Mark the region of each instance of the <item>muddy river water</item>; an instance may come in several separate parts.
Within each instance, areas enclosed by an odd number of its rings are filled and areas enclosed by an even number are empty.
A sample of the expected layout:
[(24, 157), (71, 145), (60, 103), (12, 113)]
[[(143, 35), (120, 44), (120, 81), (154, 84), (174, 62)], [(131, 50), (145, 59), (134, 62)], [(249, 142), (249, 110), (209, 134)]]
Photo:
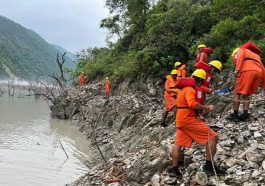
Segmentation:
[[(86, 142), (86, 138), (78, 131), (78, 129), (72, 126), (66, 121), (50, 119), (48, 105), (43, 101), (25, 97), (21, 98), (15, 94), (13, 98), (9, 98), (6, 94), (0, 98), (0, 186), (16, 186), (20, 185), (27, 186), (61, 186), (70, 183), (85, 173), (89, 169), (82, 163), (89, 158), (89, 149)], [(69, 158), (67, 160), (65, 154), (61, 147), (59, 140), (60, 140)]]

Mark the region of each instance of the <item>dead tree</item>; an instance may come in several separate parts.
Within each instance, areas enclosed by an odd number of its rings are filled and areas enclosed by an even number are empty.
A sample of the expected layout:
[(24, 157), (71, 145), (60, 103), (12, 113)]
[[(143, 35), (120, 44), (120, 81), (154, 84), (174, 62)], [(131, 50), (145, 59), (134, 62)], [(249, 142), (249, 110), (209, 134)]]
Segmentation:
[(57, 56), (56, 61), (58, 65), (60, 71), (60, 75), (58, 76), (54, 75), (56, 74), (48, 75), (48, 76), (54, 79), (58, 84), (61, 90), (62, 94), (67, 95), (68, 95), (68, 92), (66, 88), (66, 80), (64, 76), (63, 68), (64, 62), (65, 64), (65, 60), (64, 56), (66, 55), (66, 53), (65, 51), (61, 58), (61, 62), (59, 58), (59, 54), (57, 52)]
[(51, 76), (51, 74), (48, 74), (49, 79), (48, 77), (47, 81), (36, 81), (36, 85), (33, 90), (35, 96), (41, 96), (43, 97), (52, 104), (56, 104), (56, 100), (57, 100), (59, 96), (64, 95), (62, 96), (67, 96), (68, 94), (68, 90), (66, 84), (66, 80), (64, 75), (63, 66), (65, 62), (65, 58), (64, 57), (66, 54), (66, 52), (64, 52), (60, 60), (59, 54), (57, 54), (57, 56), (56, 61), (59, 68), (59, 73), (56, 75), (54, 72)]
[(65, 84), (66, 80), (64, 77), (63, 66), (65, 62), (65, 58), (63, 57), (67, 54), (66, 53), (65, 51), (61, 58), (62, 59), (60, 63), (59, 56), (58, 52), (57, 54), (57, 58), (56, 61), (59, 67), (60, 71), (60, 80), (64, 82)]
[(15, 90), (14, 84), (14, 80), (10, 81), (8, 83), (8, 93), (9, 97), (13, 97), (14, 95), (14, 90), (15, 92), (14, 88)]

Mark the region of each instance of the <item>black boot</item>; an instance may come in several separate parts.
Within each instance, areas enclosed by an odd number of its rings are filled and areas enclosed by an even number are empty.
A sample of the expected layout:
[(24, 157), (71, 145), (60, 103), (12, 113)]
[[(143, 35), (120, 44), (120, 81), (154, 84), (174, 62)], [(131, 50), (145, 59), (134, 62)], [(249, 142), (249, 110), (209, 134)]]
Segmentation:
[(162, 122), (160, 124), (161, 127), (166, 127), (169, 125), (166, 124), (166, 120), (168, 113), (169, 112), (164, 112), (162, 118)]
[(246, 121), (250, 116), (248, 112), (248, 110), (244, 110), (242, 114), (239, 115), (239, 119), (242, 121)]
[(178, 167), (170, 167), (167, 172), (169, 173), (167, 174), (171, 177), (181, 177), (184, 175), (179, 171)]
[(181, 147), (180, 150), (180, 156), (178, 161), (178, 165), (180, 166), (184, 166), (185, 156), (185, 151), (184, 153), (185, 147)]
[(222, 176), (227, 175), (227, 173), (224, 169), (217, 167), (219, 166), (214, 165), (214, 167), (213, 169), (212, 162), (210, 161), (206, 161), (206, 163), (203, 168), (206, 174), (213, 175), (215, 175), (215, 172), (218, 176)]
[(238, 111), (233, 111), (235, 112), (231, 114), (226, 118), (231, 121), (238, 122), (240, 121), (238, 114)]

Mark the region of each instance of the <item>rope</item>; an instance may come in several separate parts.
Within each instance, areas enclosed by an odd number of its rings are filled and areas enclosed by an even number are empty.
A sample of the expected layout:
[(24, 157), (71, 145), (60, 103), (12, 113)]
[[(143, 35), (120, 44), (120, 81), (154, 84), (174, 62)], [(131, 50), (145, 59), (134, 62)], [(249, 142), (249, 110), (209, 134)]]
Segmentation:
[(219, 186), (219, 180), (214, 166), (212, 152), (211, 150), (209, 140), (210, 142), (210, 129), (208, 126), (208, 146), (210, 154), (211, 161), (215, 176), (217, 182), (217, 186)]

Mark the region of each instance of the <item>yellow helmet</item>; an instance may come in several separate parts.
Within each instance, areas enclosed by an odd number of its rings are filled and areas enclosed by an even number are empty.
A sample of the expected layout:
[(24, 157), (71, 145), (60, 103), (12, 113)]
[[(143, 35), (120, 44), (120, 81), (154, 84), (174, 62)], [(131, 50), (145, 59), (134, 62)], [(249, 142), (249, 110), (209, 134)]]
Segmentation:
[(214, 61), (209, 62), (210, 65), (215, 67), (216, 68), (221, 71), (222, 69), (222, 63), (221, 62), (217, 60), (212, 60)]
[(235, 54), (238, 52), (239, 48), (235, 48), (237, 49), (234, 49), (231, 55), (232, 58), (234, 58)]
[(206, 79), (206, 72), (202, 69), (196, 69), (192, 74), (192, 76), (194, 76), (202, 79)]
[(173, 75), (177, 75), (178, 74), (178, 70), (174, 70), (176, 69), (172, 70), (170, 74)]
[(107, 77), (104, 79), (109, 80), (109, 78)]
[(175, 67), (177, 67), (181, 65), (182, 63), (178, 61), (177, 61), (174, 66)]
[(201, 44), (199, 45), (198, 45), (197, 49), (204, 48), (206, 48), (206, 45), (205, 44)]

